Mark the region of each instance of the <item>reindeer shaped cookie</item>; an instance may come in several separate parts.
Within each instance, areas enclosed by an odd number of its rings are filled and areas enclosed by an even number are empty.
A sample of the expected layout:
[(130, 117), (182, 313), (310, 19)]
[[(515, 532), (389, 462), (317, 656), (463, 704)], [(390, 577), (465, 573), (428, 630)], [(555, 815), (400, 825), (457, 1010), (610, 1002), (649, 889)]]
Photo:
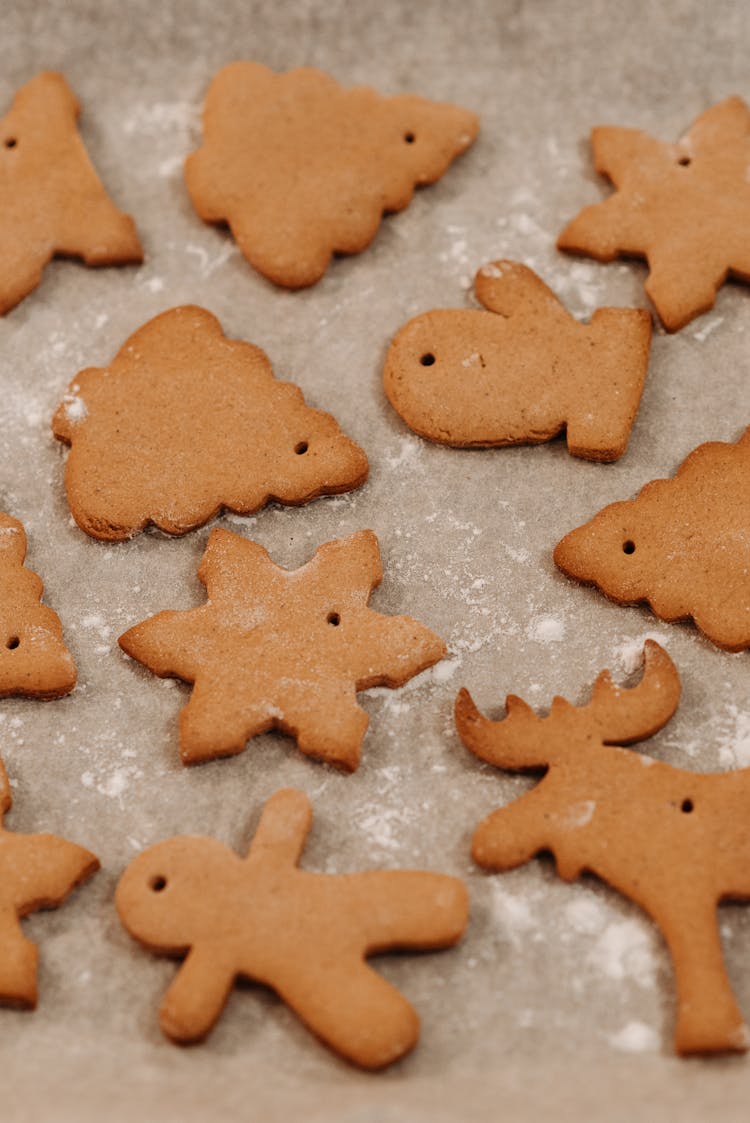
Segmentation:
[(87, 850), (52, 834), (17, 834), (6, 830), (2, 822), (3, 816), (10, 810), (12, 801), (7, 775), (4, 766), (0, 760), (0, 1002), (33, 1009), (37, 1002), (37, 947), (23, 936), (19, 922), (22, 917), (40, 909), (53, 908), (60, 904), (72, 889), (99, 869), (98, 859)]
[(651, 736), (671, 718), (679, 702), (679, 675), (667, 653), (654, 641), (646, 641), (643, 680), (631, 690), (614, 685), (607, 670), (597, 678), (590, 704), (577, 708), (556, 696), (548, 718), (540, 719), (522, 699), (508, 695), (506, 720), (493, 722), (480, 715), (466, 689), (458, 694), (455, 719), (461, 739), (472, 752), (493, 765), (510, 770), (546, 770), (541, 782), (527, 794), (489, 816), (475, 831), (472, 854), (485, 869), (505, 871), (520, 866), (544, 850), (554, 854), (559, 876), (569, 882), (588, 870), (641, 906), (659, 926), (667, 942), (676, 975), (678, 1006), (676, 1049), (681, 1054), (747, 1050), (750, 1038), (728, 981), (721, 949), (715, 909), (722, 900), (750, 900), (750, 768), (717, 776), (687, 772), (619, 747)]
[(63, 76), (57, 73), (43, 71), (18, 91), (11, 110), (0, 122), (0, 244), (3, 253), (0, 268), (0, 315), (10, 310), (39, 284), (44, 266), (56, 255), (79, 257), (89, 266), (142, 262), (142, 250), (132, 218), (117, 209), (108, 196), (89, 159), (76, 127), (79, 105)]
[(116, 903), (120, 918), (131, 935), (152, 950), (170, 955), (187, 955), (162, 1004), (159, 1018), (165, 1035), (180, 1043), (196, 1042), (207, 1035), (218, 1018), (239, 975), (271, 987), (323, 1041), (351, 1061), (366, 1068), (381, 1068), (412, 1049), (419, 1034), (418, 1016), (402, 995), (364, 962), (366, 956), (393, 948), (430, 950), (450, 946), (460, 938), (467, 920), (467, 894), (460, 880), (436, 873), (397, 871), (333, 875), (315, 874), (296, 868), (312, 821), (310, 802), (300, 791), (282, 790), (267, 802), (247, 858), (242, 858), (215, 839), (183, 836), (154, 845), (133, 860), (117, 886)]

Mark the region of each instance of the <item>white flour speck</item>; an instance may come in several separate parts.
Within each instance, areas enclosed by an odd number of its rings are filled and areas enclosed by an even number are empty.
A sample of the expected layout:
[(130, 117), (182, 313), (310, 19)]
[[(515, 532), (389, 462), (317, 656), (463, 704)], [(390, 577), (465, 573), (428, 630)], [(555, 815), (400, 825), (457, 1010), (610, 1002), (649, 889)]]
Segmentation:
[(653, 1028), (640, 1021), (631, 1021), (616, 1033), (609, 1035), (610, 1044), (615, 1048), (622, 1051), (634, 1053), (655, 1051), (659, 1046), (659, 1036)]

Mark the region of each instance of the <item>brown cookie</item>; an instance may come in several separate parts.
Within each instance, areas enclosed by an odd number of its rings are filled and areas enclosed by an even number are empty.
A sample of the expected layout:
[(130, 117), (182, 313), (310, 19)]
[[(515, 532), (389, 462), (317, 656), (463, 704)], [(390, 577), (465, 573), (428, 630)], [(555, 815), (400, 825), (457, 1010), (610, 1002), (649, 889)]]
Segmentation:
[(184, 534), (212, 518), (223, 507), (248, 515), (272, 499), (287, 504), (300, 504), (324, 494), (340, 493), (359, 487), (368, 476), (368, 461), (363, 451), (343, 434), (332, 416), (308, 407), (298, 386), (276, 380), (266, 354), (254, 345), (225, 338), (217, 318), (201, 308), (186, 305), (161, 314), (132, 334), (108, 368), (92, 368), (77, 374), (51, 423), (56, 437), (72, 446), (66, 468), (66, 490), (71, 511), (78, 525), (93, 537), (112, 541), (130, 537), (151, 523), (170, 534)]
[(10, 310), (40, 283), (44, 267), (54, 256), (78, 257), (91, 266), (142, 262), (143, 254), (132, 218), (117, 209), (108, 196), (91, 163), (75, 125), (81, 108), (62, 75), (43, 71), (18, 91), (10, 111), (0, 122), (0, 239), (3, 250), (0, 266), (0, 315)]
[(725, 972), (716, 914), (717, 905), (723, 900), (750, 900), (750, 768), (715, 776), (691, 773), (620, 747), (647, 738), (668, 721), (678, 706), (681, 685), (675, 665), (657, 643), (646, 641), (643, 681), (631, 690), (615, 686), (606, 670), (597, 679), (590, 704), (577, 708), (557, 696), (547, 718), (538, 718), (527, 704), (513, 695), (506, 698), (507, 718), (493, 722), (480, 715), (465, 689), (456, 698), (456, 724), (463, 742), (480, 758), (503, 769), (544, 771), (541, 783), (512, 803), (494, 812), (475, 831), (472, 850), (475, 861), (488, 870), (516, 869), (542, 851), (553, 853), (560, 878), (572, 882), (584, 871), (591, 872), (641, 906), (662, 930), (674, 965), (678, 1000), (676, 1047), (681, 1054), (747, 1050), (750, 1039)]
[(37, 977), (38, 947), (23, 936), (20, 924), (21, 918), (37, 910), (56, 908), (73, 888), (91, 876), (100, 867), (96, 856), (83, 848), (51, 834), (19, 834), (8, 831), (3, 824), (3, 816), (11, 809), (12, 799), (5, 767), (0, 760), (0, 1003), (33, 1009), (37, 1003)]
[(453, 160), (469, 147), (478, 133), (478, 118), (468, 110), (412, 95), (384, 97), (369, 88), (344, 89), (331, 77), (310, 67), (279, 74), (255, 62), (235, 62), (218, 71), (209, 88), (204, 107), (204, 145), (187, 159), (184, 175), (197, 214), (208, 223), (228, 223), (243, 255), (260, 273), (279, 285), (293, 289), (313, 285), (324, 275), (332, 254), (358, 254), (374, 239), (383, 214), (404, 209), (412, 198), (414, 186), (432, 183), (443, 175)]
[(647, 603), (658, 617), (669, 622), (692, 618), (699, 629), (720, 647), (736, 652), (750, 646), (750, 427), (735, 444), (714, 442), (701, 445), (686, 458), (673, 479), (652, 481), (643, 488), (635, 499), (608, 505), (589, 522), (566, 535), (555, 548), (554, 561), (562, 571), (580, 581), (598, 586), (609, 598), (620, 604)]
[(662, 143), (641, 130), (612, 127), (593, 128), (591, 137), (596, 170), (612, 182), (617, 190), (605, 202), (586, 207), (560, 234), (558, 248), (609, 262), (619, 256), (646, 257), (650, 271), (645, 288), (668, 332), (677, 330), (714, 305), (716, 294), (728, 277), (750, 282), (750, 182), (746, 171), (750, 162), (750, 110), (740, 97), (731, 97), (704, 112), (677, 144)]
[(388, 1065), (413, 1048), (419, 1035), (419, 1018), (403, 996), (364, 962), (368, 955), (394, 949), (434, 950), (456, 944), (465, 928), (468, 910), (467, 893), (460, 880), (441, 874), (412, 871), (376, 871), (339, 875), (315, 874), (296, 868), (312, 823), (310, 802), (303, 792), (282, 789), (267, 801), (248, 855), (244, 859), (213, 838), (182, 836), (154, 845), (134, 859), (121, 878), (116, 895), (117, 911), (128, 932), (152, 951), (186, 957), (160, 1008), (160, 1022), (165, 1035), (184, 1044), (205, 1038), (219, 1017), (238, 976), (272, 987), (318, 1037), (353, 1063), (372, 1070)]
[(62, 638), (62, 627), (58, 616), (52, 609), (40, 603), (43, 590), (42, 580), (23, 565), (26, 554), (26, 536), (22, 523), (6, 514), (0, 512), (0, 696), (21, 695), (44, 699), (59, 698), (69, 693), (76, 684), (76, 668)]
[(368, 530), (322, 545), (307, 564), (291, 573), (275, 564), (262, 546), (223, 529), (212, 530), (197, 576), (207, 589), (208, 603), (188, 611), (164, 611), (127, 631), (119, 640), (121, 648), (161, 677), (173, 676), (195, 685), (189, 702), (180, 715), (180, 750), (183, 763), (192, 764), (242, 752), (249, 738), (275, 728), (295, 737), (301, 752), (351, 771), (357, 768), (368, 718), (357, 702), (356, 692), (378, 686), (397, 687), (446, 655), (445, 643), (425, 627), (406, 616), (385, 616), (368, 607), (369, 596), (383, 579), (377, 537)]
[(647, 369), (651, 334), (651, 318), (645, 310), (606, 308), (597, 310), (588, 326), (575, 321), (538, 276), (522, 264), (500, 260), (481, 267), (475, 279), (476, 296), (488, 311), (439, 309), (420, 315), (400, 329), (387, 352), (383, 388), (393, 407), (413, 430), (430, 440), (458, 447), (483, 447), (545, 442), (566, 430), (568, 448), (572, 455), (599, 461), (612, 461), (623, 455), (640, 400)]

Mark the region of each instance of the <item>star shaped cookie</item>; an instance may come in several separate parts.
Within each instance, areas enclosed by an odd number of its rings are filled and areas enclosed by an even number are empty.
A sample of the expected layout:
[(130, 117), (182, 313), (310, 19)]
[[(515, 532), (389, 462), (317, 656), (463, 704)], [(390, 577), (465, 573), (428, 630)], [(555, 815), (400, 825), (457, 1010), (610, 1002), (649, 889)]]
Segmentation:
[(617, 191), (605, 201), (585, 208), (563, 231), (557, 242), (558, 248), (609, 262), (619, 256), (646, 257), (650, 271), (645, 289), (668, 331), (677, 331), (714, 304), (717, 291), (729, 277), (750, 282), (750, 109), (740, 97), (731, 97), (705, 111), (676, 145), (660, 142), (641, 130), (612, 127), (593, 128), (592, 143), (596, 170), (610, 179)]
[(197, 575), (208, 591), (208, 603), (194, 610), (162, 612), (127, 631), (118, 641), (123, 650), (161, 677), (173, 676), (195, 685), (189, 702), (180, 715), (180, 750), (183, 763), (191, 764), (241, 752), (251, 737), (275, 727), (295, 737), (301, 752), (351, 771), (357, 768), (368, 718), (356, 700), (357, 691), (379, 686), (397, 687), (446, 655), (445, 644), (427, 628), (406, 616), (385, 616), (368, 607), (370, 595), (383, 579), (378, 542), (372, 531), (360, 531), (347, 538), (325, 543), (307, 564), (290, 573), (273, 563), (263, 546), (220, 528), (212, 531)]

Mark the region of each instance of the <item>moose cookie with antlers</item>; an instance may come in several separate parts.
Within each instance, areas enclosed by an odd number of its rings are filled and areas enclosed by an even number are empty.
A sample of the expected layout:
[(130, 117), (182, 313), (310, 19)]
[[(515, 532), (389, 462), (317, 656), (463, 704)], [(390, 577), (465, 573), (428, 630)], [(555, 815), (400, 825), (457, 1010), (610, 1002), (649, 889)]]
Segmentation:
[(0, 760), (0, 1003), (33, 1009), (37, 1002), (37, 976), (38, 948), (23, 936), (20, 925), (21, 918), (37, 910), (57, 907), (74, 888), (93, 874), (100, 867), (97, 857), (87, 850), (52, 834), (22, 834), (9, 831), (3, 826), (3, 816), (10, 810), (12, 802), (10, 788), (4, 765)]
[(123, 924), (133, 937), (155, 952), (186, 957), (161, 1006), (160, 1021), (165, 1035), (184, 1044), (205, 1038), (220, 1015), (236, 978), (242, 976), (272, 988), (324, 1042), (355, 1064), (372, 1069), (384, 1067), (410, 1051), (419, 1036), (419, 1022), (415, 1011), (402, 995), (365, 963), (366, 956), (392, 949), (431, 950), (451, 946), (459, 940), (467, 920), (467, 894), (460, 880), (436, 873), (412, 871), (376, 871), (338, 875), (313, 874), (297, 867), (313, 819), (309, 800), (302, 792), (284, 789), (267, 801), (248, 855), (244, 858), (212, 838), (182, 836), (158, 843), (139, 855), (124, 873), (117, 888), (116, 905)]
[(464, 744), (482, 759), (498, 767), (518, 771), (545, 771), (540, 783), (528, 793), (490, 815), (475, 831), (472, 850), (475, 860), (486, 869), (504, 871), (522, 865), (542, 851), (553, 853), (559, 876), (569, 882), (588, 870), (642, 907), (662, 930), (674, 965), (678, 1002), (676, 1048), (680, 1054), (744, 1051), (750, 1046), (750, 1036), (730, 987), (722, 955), (716, 911), (722, 900), (750, 900), (750, 768), (713, 776), (688, 772), (620, 747), (649, 737), (669, 721), (679, 704), (680, 682), (676, 667), (658, 643), (646, 641), (643, 680), (631, 690), (614, 685), (607, 670), (597, 678), (590, 703), (577, 708), (557, 696), (548, 717), (540, 719), (524, 701), (512, 695), (506, 699), (507, 718), (494, 722), (481, 715), (465, 689), (456, 700), (456, 725)]
[(18, 91), (11, 109), (0, 121), (0, 241), (3, 251), (0, 267), (0, 315), (9, 311), (39, 284), (44, 267), (56, 255), (81, 258), (90, 267), (142, 262), (143, 253), (132, 218), (115, 208), (91, 163), (76, 126), (80, 106), (62, 74), (43, 71)]
[(436, 309), (414, 318), (400, 329), (389, 348), (384, 369), (384, 390), (394, 408), (415, 432), (433, 441), (457, 447), (501, 446), (547, 442), (565, 430), (570, 454), (593, 461), (614, 461), (624, 453), (639, 404), (647, 369), (651, 336), (651, 316), (643, 309), (603, 308), (596, 311), (588, 325), (575, 321), (555, 295), (532, 270), (514, 261), (495, 261), (478, 270), (474, 290), (484, 309)]

